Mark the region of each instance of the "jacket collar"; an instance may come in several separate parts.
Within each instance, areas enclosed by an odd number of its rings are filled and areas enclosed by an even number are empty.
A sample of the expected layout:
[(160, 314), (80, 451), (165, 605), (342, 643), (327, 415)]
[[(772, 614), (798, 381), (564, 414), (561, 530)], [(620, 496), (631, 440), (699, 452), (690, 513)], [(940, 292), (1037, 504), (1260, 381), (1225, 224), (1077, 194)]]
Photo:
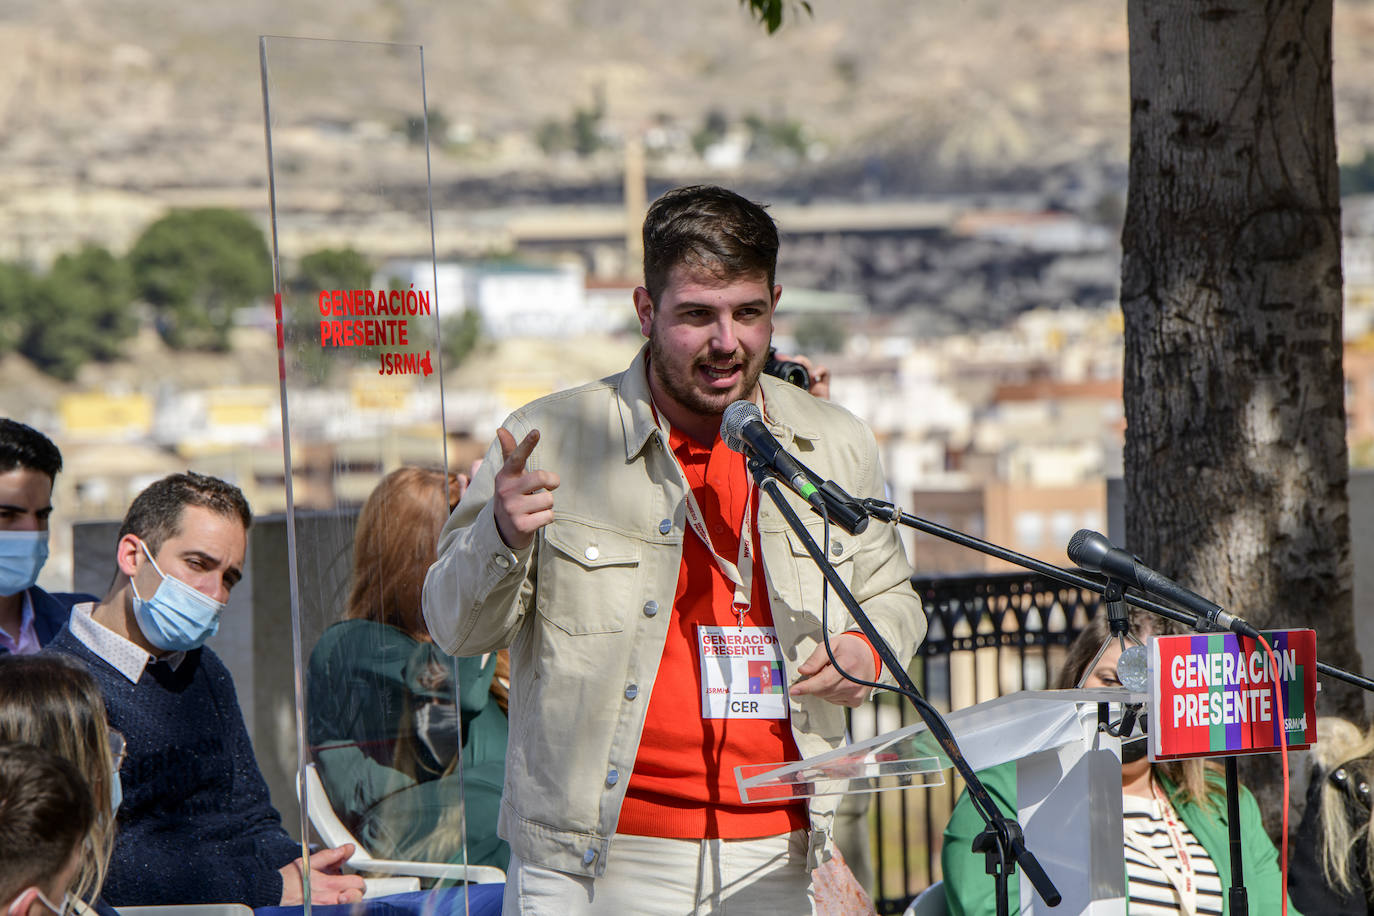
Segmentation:
[(618, 401), (626, 447), (626, 461), (631, 461), (642, 451), (649, 440), (660, 433), (653, 411), (647, 376), (648, 344), (646, 340), (629, 367), (620, 377), (617, 389)]
[[(646, 341), (628, 368), (621, 376), (617, 387), (619, 407), (625, 439), (627, 461), (635, 460), (653, 436), (662, 435), (653, 410), (647, 374), (648, 346)], [(810, 420), (813, 412), (806, 409), (813, 396), (791, 384), (764, 374), (760, 379), (764, 397), (766, 425), (785, 448), (794, 439), (812, 441), (820, 437)]]
[(814, 396), (792, 384), (765, 374), (760, 377), (759, 384), (763, 391), (766, 424), (777, 439), (785, 445), (796, 439), (811, 442), (821, 437), (814, 423), (816, 417)]
[(53, 596), (35, 584), (27, 592), (32, 604), (34, 629), (40, 644), (46, 646), (57, 634), (70, 616), (70, 610), (76, 596), (72, 595)]

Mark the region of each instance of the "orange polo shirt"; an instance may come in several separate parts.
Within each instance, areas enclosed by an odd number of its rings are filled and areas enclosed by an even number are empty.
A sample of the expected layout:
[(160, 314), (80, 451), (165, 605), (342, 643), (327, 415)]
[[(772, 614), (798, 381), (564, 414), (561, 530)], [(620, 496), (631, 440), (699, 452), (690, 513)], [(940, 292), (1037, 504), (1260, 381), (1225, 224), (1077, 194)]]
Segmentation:
[[(708, 719), (702, 717), (702, 678), (697, 632), (698, 626), (738, 627), (739, 620), (733, 609), (734, 587), (690, 525), (685, 534), (679, 578), (668, 632), (617, 831), (624, 834), (689, 839), (715, 838), (740, 839), (778, 835), (810, 825), (804, 801), (745, 805), (740, 799), (734, 768), (741, 764), (799, 760), (788, 719)], [(740, 532), (752, 484), (742, 455), (729, 449), (719, 437), (709, 449), (673, 429), (669, 442), (697, 501), (717, 554), (734, 563), (738, 557)], [(768, 628), (773, 623), (757, 535), (757, 499), (752, 503), (753, 557), (752, 601), (743, 625)], [(796, 674), (786, 671), (785, 686)]]

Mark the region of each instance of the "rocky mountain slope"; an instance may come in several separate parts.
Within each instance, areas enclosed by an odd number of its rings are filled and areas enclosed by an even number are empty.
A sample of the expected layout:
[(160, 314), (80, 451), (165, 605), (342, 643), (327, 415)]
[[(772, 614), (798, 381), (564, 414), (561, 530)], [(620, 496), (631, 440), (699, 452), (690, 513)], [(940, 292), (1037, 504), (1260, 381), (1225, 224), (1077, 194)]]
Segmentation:
[[(167, 202), (262, 200), (265, 179), (259, 35), (423, 44), (428, 107), (448, 128), (435, 145), (434, 175), (444, 188), (473, 187), (473, 199), (486, 203), (590, 183), (618, 194), (619, 139), (652, 127), (679, 139), (698, 130), (711, 112), (735, 125), (748, 116), (797, 126), (809, 155), (795, 165), (769, 160), (762, 175), (778, 188), (815, 186), (825, 194), (936, 192), (1087, 161), (1120, 165), (1125, 159), (1129, 117), (1125, 4), (1092, 0), (1028, 3), (1017, 0), (813, 0), (811, 17), (789, 6), (790, 21), (771, 37), (733, 0), (239, 0), (231, 4), (146, 0), (0, 0), (0, 190), (70, 188), (152, 193)], [(320, 44), (297, 58), (280, 43), (271, 46), (279, 68), (299, 63), (317, 88), (358, 81), (373, 98), (319, 106), (316, 126), (358, 124), (394, 136), (418, 104), (419, 82), (388, 50), (365, 44)], [(1344, 152), (1357, 156), (1374, 140), (1374, 1), (1338, 0), (1335, 31), (1338, 116)], [(590, 158), (548, 157), (535, 142), (541, 125), (570, 123), (579, 109), (603, 114), (595, 126), (610, 151)], [(300, 175), (328, 160), (328, 132), (304, 138), (290, 165)], [(692, 176), (703, 171), (700, 160), (665, 154), (649, 160), (650, 173)]]
[[(147, 0), (6, 0), (0, 7), (0, 152), (8, 181), (68, 179), (115, 187), (196, 186), (262, 180), (262, 105), (257, 38), (261, 34), (424, 44), (429, 104), (466, 135), (484, 140), (470, 155), (435, 164), (457, 177), (536, 162), (530, 144), (517, 141), (548, 119), (569, 119), (577, 108), (604, 104), (603, 129), (615, 133), (666, 121), (694, 131), (712, 108), (735, 120), (748, 115), (795, 119), (830, 156), (843, 157), (896, 148), (915, 151), (940, 166), (1060, 161), (1095, 150), (1124, 155), (1127, 85), (1125, 16), (1120, 4), (1075, 0), (1047, 5), (994, 0), (814, 2), (815, 16), (797, 15), (771, 38), (732, 0), (470, 0), (459, 4), (430, 0), (241, 0), (230, 5)], [(316, 61), (321, 81), (356, 73), (376, 52), (344, 44)], [(377, 84), (398, 108), (419, 87)]]

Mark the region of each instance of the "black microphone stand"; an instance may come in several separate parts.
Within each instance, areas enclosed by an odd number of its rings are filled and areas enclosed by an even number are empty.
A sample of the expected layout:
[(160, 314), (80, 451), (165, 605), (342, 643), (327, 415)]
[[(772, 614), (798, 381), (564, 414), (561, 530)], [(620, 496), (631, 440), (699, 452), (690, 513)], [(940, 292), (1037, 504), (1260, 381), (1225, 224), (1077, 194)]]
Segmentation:
[[(1119, 645), (1118, 675), (1123, 685), (1137, 692), (1143, 692), (1143, 685), (1139, 683), (1129, 683), (1121, 674), (1121, 661), (1127, 658), (1127, 638), (1133, 641), (1133, 647), (1141, 653), (1145, 651), (1139, 639), (1130, 632), (1129, 621), (1125, 607), (1125, 586), (1119, 580), (1109, 577), (1105, 583), (1102, 595), (1106, 608), (1109, 632), (1093, 658), (1089, 661), (1075, 686), (1081, 689), (1102, 658), (1114, 643)], [(1109, 721), (1107, 703), (1099, 703), (1099, 729), (1117, 738), (1126, 739), (1134, 727), (1141, 704), (1125, 704), (1121, 717), (1115, 724)]]
[(1039, 895), (1051, 907), (1058, 905), (1062, 897), (1025, 844), (1022, 830), (1015, 818), (1003, 815), (962, 754), (951, 731), (938, 711), (928, 703), (907, 674), (905, 662), (899, 661), (875, 628), (784, 496), (770, 468), (752, 457), (748, 466), (761, 491), (767, 492), (789, 525), (806, 548), (821, 573), (895, 679), (951, 762), (965, 780), (970, 799), (987, 826), (973, 842), (974, 850), (984, 852), (988, 873), (994, 876), (996, 887), (996, 911), (999, 916), (1009, 916), (1008, 879), (1019, 863)]
[(1244, 884), (1242, 839), (1240, 833), (1240, 790), (1238, 772), (1238, 759), (1234, 754), (1225, 758), (1225, 778), (1228, 818), (1228, 843), (1232, 874), (1230, 886), (1228, 890), (1228, 912), (1237, 916), (1248, 916), (1248, 893)]

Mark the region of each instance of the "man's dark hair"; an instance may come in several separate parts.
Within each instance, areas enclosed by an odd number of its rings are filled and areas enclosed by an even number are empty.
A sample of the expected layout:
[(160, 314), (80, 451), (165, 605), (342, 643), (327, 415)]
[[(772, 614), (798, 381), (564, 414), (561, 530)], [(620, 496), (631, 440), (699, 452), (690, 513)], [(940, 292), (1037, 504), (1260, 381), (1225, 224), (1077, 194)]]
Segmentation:
[(28, 744), (0, 743), (0, 904), (8, 903), (27, 887), (37, 886), (46, 891), (52, 881), (68, 863), (93, 824), (96, 814), (91, 792), (73, 764), (49, 751)]
[(643, 225), (643, 241), (645, 286), (651, 299), (656, 303), (673, 269), (681, 265), (727, 280), (747, 275), (766, 274), (769, 290), (774, 286), (779, 239), (776, 226), (764, 207), (718, 186), (689, 186), (667, 192), (650, 206)]
[(27, 425), (8, 418), (0, 418), (0, 473), (22, 468), (40, 471), (53, 480), (62, 467), (62, 457), (57, 447), (47, 436)]
[(240, 519), (245, 530), (251, 526), (252, 516), (248, 503), (238, 487), (214, 477), (188, 471), (167, 476), (146, 487), (132, 502), (119, 532), (119, 538), (132, 533), (146, 543), (150, 552), (155, 555), (165, 541), (178, 533), (183, 510), (189, 506), (204, 507), (223, 516)]

